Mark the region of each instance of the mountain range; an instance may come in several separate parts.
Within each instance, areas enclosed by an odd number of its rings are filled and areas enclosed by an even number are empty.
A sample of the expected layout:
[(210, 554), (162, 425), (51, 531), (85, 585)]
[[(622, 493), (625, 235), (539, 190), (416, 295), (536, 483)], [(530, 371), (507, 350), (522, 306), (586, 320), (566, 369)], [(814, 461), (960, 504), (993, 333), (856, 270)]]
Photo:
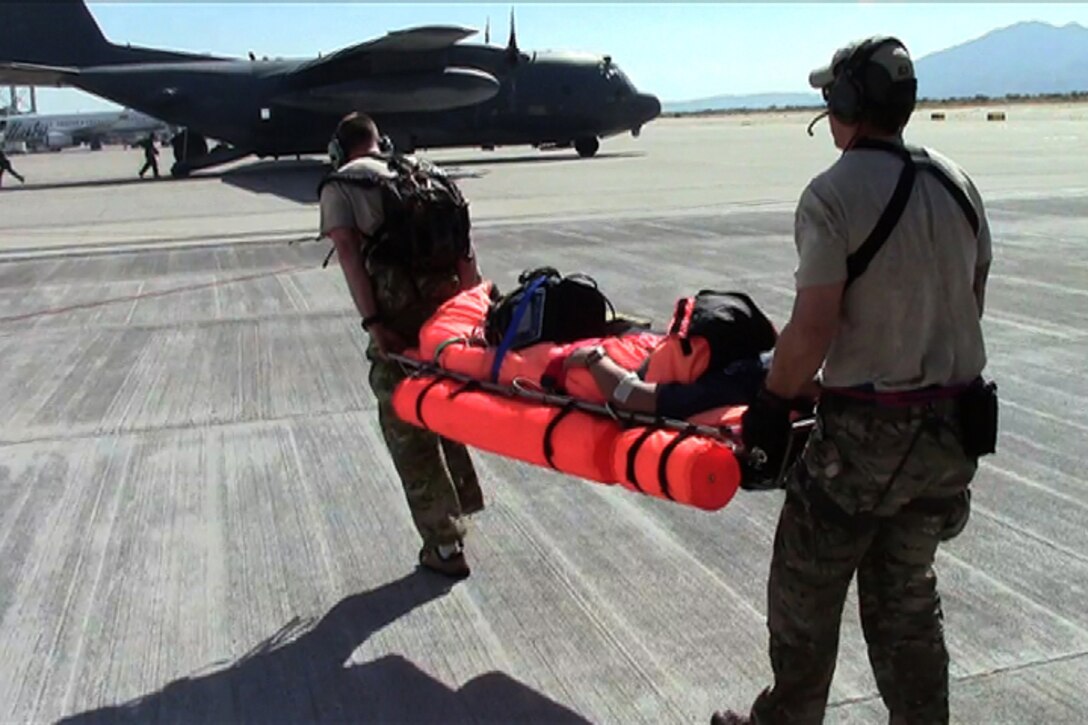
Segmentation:
[[(919, 99), (939, 100), (980, 96), (995, 97), (1088, 92), (1088, 28), (1075, 23), (1057, 26), (1041, 22), (1028, 21), (992, 31), (981, 37), (925, 56), (915, 61)], [(819, 106), (823, 103), (817, 92), (807, 93), (765, 93), (745, 95), (722, 95), (686, 101), (664, 102), (665, 113), (689, 113), (707, 110), (763, 109), (773, 107)]]

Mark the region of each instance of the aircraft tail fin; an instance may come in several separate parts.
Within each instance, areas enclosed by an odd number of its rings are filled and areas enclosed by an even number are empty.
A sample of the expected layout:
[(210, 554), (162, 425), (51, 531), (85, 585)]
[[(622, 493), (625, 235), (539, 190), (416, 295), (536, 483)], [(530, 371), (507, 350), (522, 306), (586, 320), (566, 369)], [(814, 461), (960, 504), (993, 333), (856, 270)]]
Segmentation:
[(113, 46), (107, 41), (83, 0), (15, 0), (1, 0), (0, 5), (0, 28), (4, 29), (0, 37), (0, 60), (42, 65), (76, 67), (107, 63), (112, 59)]

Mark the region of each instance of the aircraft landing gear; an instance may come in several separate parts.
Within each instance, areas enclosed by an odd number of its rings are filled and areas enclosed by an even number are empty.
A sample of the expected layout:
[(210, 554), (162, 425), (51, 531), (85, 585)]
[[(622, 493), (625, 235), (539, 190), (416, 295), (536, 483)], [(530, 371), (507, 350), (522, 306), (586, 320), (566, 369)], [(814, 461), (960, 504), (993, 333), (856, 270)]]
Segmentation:
[(184, 130), (173, 137), (171, 141), (175, 162), (171, 168), (171, 175), (176, 178), (187, 177), (191, 170), (188, 162), (207, 155), (208, 151), (206, 139), (202, 135)]
[(595, 137), (584, 137), (575, 140), (574, 145), (575, 149), (580, 157), (586, 158), (594, 156), (597, 152), (599, 148), (599, 140)]

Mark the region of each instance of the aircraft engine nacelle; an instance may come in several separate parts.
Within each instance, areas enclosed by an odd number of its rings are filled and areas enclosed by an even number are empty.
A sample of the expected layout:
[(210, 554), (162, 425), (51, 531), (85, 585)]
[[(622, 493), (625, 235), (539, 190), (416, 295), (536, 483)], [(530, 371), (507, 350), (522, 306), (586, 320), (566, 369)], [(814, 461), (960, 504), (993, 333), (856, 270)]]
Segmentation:
[(45, 141), (46, 148), (53, 150), (60, 150), (69, 147), (73, 145), (73, 139), (71, 135), (60, 131), (51, 131), (46, 134)]
[(474, 105), (490, 99), (498, 93), (501, 84), (493, 75), (476, 69), (449, 67), (440, 71), (397, 74), (393, 76), (380, 76), (327, 85), (277, 97), (276, 101), (282, 104), (320, 109), (366, 108), (370, 113), (390, 113), (416, 111), (438, 111)]

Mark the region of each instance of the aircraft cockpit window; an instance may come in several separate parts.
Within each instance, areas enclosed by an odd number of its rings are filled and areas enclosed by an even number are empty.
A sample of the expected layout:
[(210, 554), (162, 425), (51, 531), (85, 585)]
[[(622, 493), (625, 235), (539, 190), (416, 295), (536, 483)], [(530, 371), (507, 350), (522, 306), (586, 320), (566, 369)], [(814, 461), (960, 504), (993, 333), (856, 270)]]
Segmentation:
[(613, 86), (613, 94), (616, 100), (619, 100), (633, 95), (635, 91), (633, 86), (625, 74), (618, 66), (611, 62), (610, 58), (606, 57), (602, 62), (600, 66), (601, 73), (608, 83)]

